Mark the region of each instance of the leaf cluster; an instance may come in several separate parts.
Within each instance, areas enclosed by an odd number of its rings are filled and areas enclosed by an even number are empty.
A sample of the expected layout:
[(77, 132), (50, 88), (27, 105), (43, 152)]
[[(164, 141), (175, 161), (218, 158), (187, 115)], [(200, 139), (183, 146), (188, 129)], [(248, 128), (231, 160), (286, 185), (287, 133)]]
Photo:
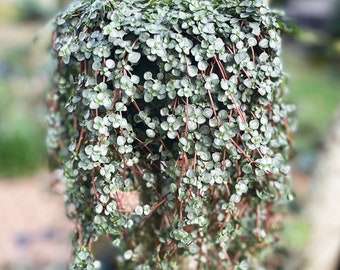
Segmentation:
[[(121, 251), (120, 263), (127, 269), (177, 269), (180, 258), (191, 256), (204, 269), (215, 269), (218, 265), (227, 269), (237, 265), (241, 269), (255, 261), (260, 251), (275, 242), (272, 225), (275, 205), (291, 196), (287, 179), (290, 142), (289, 117), (292, 107), (284, 103), (285, 77), (282, 70), (280, 33), (282, 26), (281, 19), (259, 0), (228, 1), (170, 0), (165, 1), (125, 0), (77, 1), (56, 17), (52, 52), (56, 62), (54, 77), (55, 87), (50, 94), (50, 105), (48, 141), (49, 148), (63, 168), (66, 186), (68, 214), (79, 226), (74, 240), (75, 260), (72, 269), (86, 269), (80, 264), (93, 265), (93, 259), (88, 253), (92, 241), (102, 234), (109, 235), (114, 243)], [(129, 195), (139, 193), (138, 203), (129, 206)]]

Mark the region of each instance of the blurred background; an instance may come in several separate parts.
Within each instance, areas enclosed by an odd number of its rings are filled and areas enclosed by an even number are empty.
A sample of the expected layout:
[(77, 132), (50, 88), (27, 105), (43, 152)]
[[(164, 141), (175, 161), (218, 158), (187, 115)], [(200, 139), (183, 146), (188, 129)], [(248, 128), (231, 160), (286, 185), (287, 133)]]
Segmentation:
[[(51, 68), (48, 55), (50, 38), (49, 19), (70, 1), (66, 0), (1, 0), (0, 5), (0, 205), (1, 216), (0, 223), (0, 269), (65, 269), (70, 252), (70, 239), (72, 224), (65, 219), (63, 200), (60, 190), (49, 188), (57, 176), (48, 172), (44, 136), (44, 99), (50, 83)], [(297, 106), (296, 115), (298, 125), (294, 145), (295, 156), (292, 162), (292, 184), (297, 198), (289, 207), (285, 220), (281, 244), (279, 248), (277, 261), (272, 263), (276, 268), (289, 270), (312, 269), (334, 270), (338, 267), (340, 244), (340, 220), (338, 206), (340, 202), (340, 163), (340, 115), (335, 113), (340, 110), (340, 2), (336, 0), (271, 0), (271, 6), (285, 11), (287, 18), (298, 26), (293, 33), (284, 37), (283, 53), (285, 69), (289, 76), (290, 93), (289, 100)], [(305, 259), (310, 263), (304, 264)]]
[(51, 34), (48, 24), (49, 19), (63, 6), (62, 1), (52, 0), (0, 0), (0, 189), (1, 193), (0, 200), (0, 270), (29, 270), (52, 269), (58, 270), (65, 269), (70, 255), (71, 247), (70, 243), (72, 226), (65, 216), (63, 198), (58, 189), (50, 189), (56, 176), (48, 172), (45, 147), (44, 122), (45, 113), (44, 100), (50, 84), (51, 67), (48, 53)]

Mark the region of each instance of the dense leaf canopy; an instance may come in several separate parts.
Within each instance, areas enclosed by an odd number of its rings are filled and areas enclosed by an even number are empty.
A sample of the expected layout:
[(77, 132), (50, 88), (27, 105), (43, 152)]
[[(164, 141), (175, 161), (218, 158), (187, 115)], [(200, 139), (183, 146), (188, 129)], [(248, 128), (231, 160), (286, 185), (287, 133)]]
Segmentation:
[[(283, 26), (280, 18), (258, 0), (234, 1), (171, 0), (163, 1), (125, 0), (117, 1), (78, 1), (56, 17), (54, 23), (53, 54), (57, 62), (54, 76), (55, 86), (50, 95), (50, 105), (48, 143), (51, 152), (62, 166), (66, 185), (68, 215), (78, 224), (74, 240), (75, 256), (71, 269), (93, 269), (97, 267), (90, 252), (91, 242), (101, 235), (109, 235), (122, 254), (117, 261), (127, 269), (176, 269), (181, 259), (190, 256), (199, 260), (202, 269), (231, 269), (232, 265), (245, 269), (256, 262), (265, 247), (275, 242), (273, 231), (273, 208), (291, 197), (287, 182), (290, 136), (288, 115), (293, 108), (283, 102), (286, 90), (280, 55), (281, 45), (280, 31)], [(139, 203), (128, 208), (126, 200), (135, 192), (139, 194)]]

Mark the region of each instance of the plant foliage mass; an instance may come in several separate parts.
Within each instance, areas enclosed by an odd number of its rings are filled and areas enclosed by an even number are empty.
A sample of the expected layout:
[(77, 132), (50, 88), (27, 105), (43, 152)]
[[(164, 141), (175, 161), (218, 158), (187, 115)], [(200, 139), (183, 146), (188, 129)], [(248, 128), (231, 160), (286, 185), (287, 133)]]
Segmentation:
[[(275, 242), (273, 219), (276, 205), (291, 196), (287, 183), (289, 147), (290, 143), (289, 114), (292, 108), (284, 103), (285, 81), (282, 70), (280, 30), (284, 27), (278, 15), (257, 0), (242, 1), (154, 0), (97, 1), (77, 1), (54, 19), (53, 55), (57, 62), (54, 77), (55, 86), (50, 93), (48, 144), (51, 152), (63, 169), (66, 186), (68, 216), (76, 222), (77, 231), (74, 237), (74, 261), (70, 264), (70, 269), (93, 269), (97, 267), (90, 252), (91, 242), (101, 235), (108, 235), (121, 253), (117, 261), (127, 269), (177, 269), (184, 258), (196, 259), (200, 269), (245, 269), (256, 264), (261, 251)], [(132, 204), (129, 200), (132, 194), (138, 194), (138, 203)]]

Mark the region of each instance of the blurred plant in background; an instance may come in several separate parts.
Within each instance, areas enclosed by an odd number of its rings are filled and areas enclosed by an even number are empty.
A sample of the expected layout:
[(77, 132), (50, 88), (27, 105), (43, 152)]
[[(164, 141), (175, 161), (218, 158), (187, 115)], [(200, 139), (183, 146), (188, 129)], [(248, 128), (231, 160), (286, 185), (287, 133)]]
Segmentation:
[[(272, 0), (272, 4), (285, 9), (288, 18), (298, 25), (294, 37), (288, 37), (283, 47), (284, 55), (284, 64), (290, 76), (289, 82), (291, 99), (297, 106), (298, 130), (294, 136), (296, 157), (293, 163), (293, 183), (297, 196), (292, 208), (290, 217), (286, 217), (285, 227), (282, 237), (283, 253), (291, 259), (285, 261), (285, 270), (291, 269), (334, 269), (324, 265), (320, 268), (314, 268), (310, 265), (303, 268), (303, 258), (310, 262), (323, 261), (322, 256), (326, 255), (325, 259), (331, 264), (333, 250), (323, 251), (325, 247), (316, 243), (327, 243), (328, 247), (332, 244), (330, 239), (336, 238), (337, 232), (327, 226), (335, 216), (334, 211), (330, 210), (333, 204), (338, 204), (336, 196), (329, 200), (330, 189), (336, 190), (336, 184), (331, 182), (332, 172), (319, 178), (315, 172), (322, 166), (322, 152), (330, 146), (337, 147), (335, 139), (325, 141), (325, 137), (332, 135), (331, 131), (334, 127), (331, 121), (340, 104), (340, 93), (339, 89), (340, 79), (339, 74), (340, 52), (339, 48), (340, 40), (340, 2), (335, 0)], [(320, 208), (325, 215), (317, 222)], [(337, 158), (325, 161), (330, 164), (338, 162)], [(317, 206), (311, 211), (311, 205)], [(314, 244), (313, 249), (308, 247)]]
[(340, 2), (332, 0), (271, 0), (272, 5), (276, 6), (285, 10), (288, 19), (294, 22), (297, 26), (294, 37), (287, 37), (283, 49), (286, 69), (290, 76), (291, 98), (298, 108), (297, 113), (299, 128), (295, 136), (295, 147), (297, 155), (296, 162), (298, 169), (306, 173), (311, 173), (323, 138), (326, 132), (335, 111), (340, 102), (340, 93), (339, 88), (340, 78), (338, 73), (338, 69), (340, 61), (340, 51), (338, 47), (340, 43)]
[(35, 50), (34, 38), (43, 30), (42, 26), (55, 11), (58, 7), (58, 3), (53, 0), (48, 1), (36, 0), (5, 0), (0, 3), (0, 126), (0, 176), (16, 176), (31, 173), (45, 166), (44, 126), (43, 122), (44, 114), (43, 102), (45, 89), (48, 84), (48, 73), (43, 70), (48, 70), (48, 63), (45, 59), (47, 54), (47, 46), (45, 52), (42, 44)]

